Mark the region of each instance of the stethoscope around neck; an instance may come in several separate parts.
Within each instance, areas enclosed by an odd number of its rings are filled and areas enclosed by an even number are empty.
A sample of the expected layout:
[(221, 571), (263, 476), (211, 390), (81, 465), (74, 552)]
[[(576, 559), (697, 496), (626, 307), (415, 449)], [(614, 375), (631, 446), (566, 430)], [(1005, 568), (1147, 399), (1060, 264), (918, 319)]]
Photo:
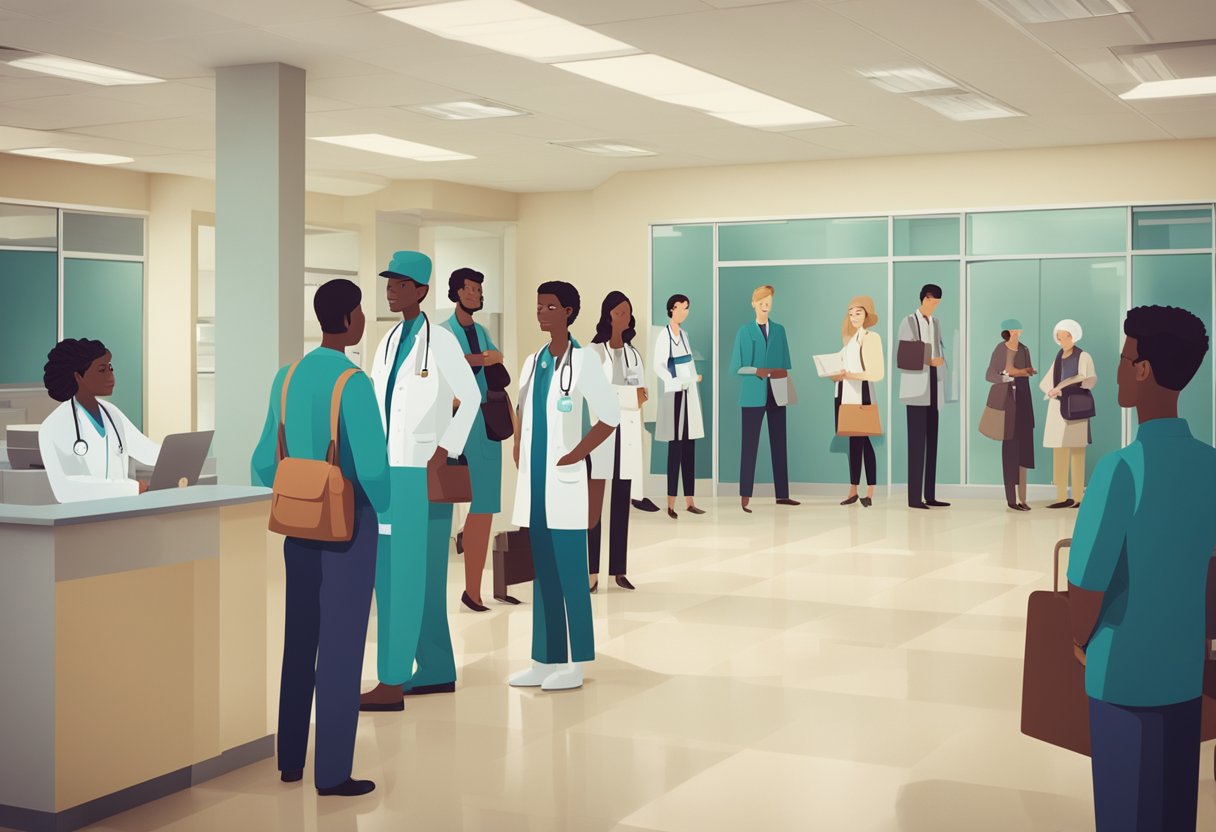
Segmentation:
[[(74, 395), (71, 400), (76, 440), (72, 446), (74, 454), (81, 457), (87, 455), (89, 448), (88, 442), (82, 438), (77, 410), (78, 404)], [(98, 401), (97, 405), (111, 426), (117, 442), (120, 455), (124, 453), (124, 447), (121, 436), (110, 413)]]
[[(424, 311), (422, 314), (425, 330), (425, 346), (423, 368), (419, 374), (421, 378), (427, 378), (429, 375), (429, 360), (431, 337), (429, 318)], [(389, 358), (389, 350), (392, 339), (391, 336), (386, 343), (385, 348), (384, 360), (387, 365)], [(404, 325), (404, 321), (398, 323), (394, 331), (401, 329)]]
[[(573, 343), (568, 343), (566, 350), (558, 360), (557, 373), (559, 389), (562, 394), (557, 404), (557, 411), (565, 413), (570, 412), (574, 409), (570, 395), (573, 379), (572, 361)], [(551, 351), (547, 345), (535, 354), (531, 376), (535, 378), (537, 366), (543, 354)]]

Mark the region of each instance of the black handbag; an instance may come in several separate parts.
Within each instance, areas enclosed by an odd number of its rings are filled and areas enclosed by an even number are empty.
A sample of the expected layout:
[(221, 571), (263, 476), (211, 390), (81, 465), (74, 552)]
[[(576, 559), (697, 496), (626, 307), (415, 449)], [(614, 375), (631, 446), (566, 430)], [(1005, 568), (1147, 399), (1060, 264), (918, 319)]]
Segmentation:
[(501, 442), (514, 436), (514, 425), (512, 417), (512, 407), (510, 398), (506, 391), (511, 381), (510, 373), (500, 364), (483, 367), (487, 387), (486, 400), (480, 405), (487, 436), (491, 441)]
[[(1089, 419), (1094, 417), (1096, 413), (1096, 405), (1092, 392), (1082, 387), (1078, 383), (1061, 389), (1060, 404), (1061, 417), (1066, 421), (1076, 421)], [(1053, 365), (1053, 386), (1058, 387), (1061, 380), (1062, 351), (1060, 350)], [(1079, 348), (1075, 348), (1078, 353), (1082, 352)]]
[(928, 364), (931, 353), (931, 344), (925, 341), (920, 330), (920, 323), (914, 314), (908, 317), (914, 322), (917, 334), (917, 340), (899, 341), (897, 349), (896, 360), (898, 369), (906, 371), (922, 371)]

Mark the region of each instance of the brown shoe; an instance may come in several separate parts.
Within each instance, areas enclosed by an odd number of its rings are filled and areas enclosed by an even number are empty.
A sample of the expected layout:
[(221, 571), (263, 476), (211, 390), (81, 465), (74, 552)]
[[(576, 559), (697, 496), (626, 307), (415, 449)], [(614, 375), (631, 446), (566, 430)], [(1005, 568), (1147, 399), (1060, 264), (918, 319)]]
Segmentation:
[(360, 711), (371, 712), (396, 711), (404, 711), (403, 685), (388, 685), (381, 683), (371, 691), (360, 695)]

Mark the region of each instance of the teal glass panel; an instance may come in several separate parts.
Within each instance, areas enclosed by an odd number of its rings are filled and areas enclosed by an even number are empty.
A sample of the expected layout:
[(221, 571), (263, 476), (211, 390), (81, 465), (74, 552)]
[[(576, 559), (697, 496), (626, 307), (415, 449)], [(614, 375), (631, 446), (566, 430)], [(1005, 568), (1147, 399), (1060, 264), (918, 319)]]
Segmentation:
[(68, 258), (64, 262), (64, 337), (69, 338), (88, 338), (102, 341), (111, 353), (117, 385), (111, 401), (141, 430), (144, 405), (144, 307), (143, 264), (135, 262), (119, 262)]
[(1076, 209), (983, 213), (967, 215), (967, 246), (969, 255), (1053, 254), (1125, 252), (1127, 247), (1127, 208)]
[[(920, 305), (920, 290), (927, 283), (939, 285), (943, 291), (942, 301), (935, 313), (941, 325), (946, 359), (947, 385), (957, 394), (961, 389), (962, 345), (959, 322), (961, 317), (960, 264), (958, 260), (896, 263), (894, 267), (894, 306), (890, 320), (879, 325), (880, 332), (890, 333), (887, 344), (887, 366), (890, 376), (890, 393), (892, 405), (888, 434), (892, 450), (892, 483), (907, 483), (907, 409), (898, 401), (900, 372), (896, 367), (897, 336), (899, 325)], [(937, 483), (942, 484), (957, 484), (961, 482), (961, 448), (960, 437), (962, 418), (961, 408), (957, 401), (944, 403), (940, 410), (939, 443), (937, 458)]]
[(142, 256), (144, 252), (144, 222), (142, 218), (100, 214), (75, 213), (65, 211), (63, 215), (63, 249), (70, 252), (132, 256)]
[(0, 306), (0, 384), (18, 384), (41, 385), (48, 353), (56, 345), (58, 328), (58, 297), (57, 254), (53, 252), (8, 251), (0, 250), (0, 296), (4, 299)]
[(729, 224), (719, 225), (719, 260), (723, 262), (805, 259), (835, 259), (883, 257), (887, 255), (888, 220), (884, 217), (865, 218), (821, 219)]
[(1133, 208), (1133, 248), (1139, 250), (1194, 249), (1211, 248), (1213, 244), (1213, 223), (1211, 206), (1180, 208)]
[(956, 256), (960, 254), (960, 216), (946, 216), (944, 217), (896, 217), (893, 221), (893, 244), (895, 256)]
[[(789, 471), (791, 483), (848, 483), (847, 442), (835, 440), (833, 383), (817, 376), (811, 355), (841, 350), (841, 330), (849, 302), (855, 295), (871, 295), (879, 318), (877, 330), (885, 342), (891, 337), (887, 304), (887, 267), (886, 263), (804, 266), (724, 267), (719, 271), (719, 366), (728, 368), (735, 335), (739, 328), (756, 320), (750, 303), (753, 289), (765, 283), (775, 287), (772, 320), (786, 327), (793, 367), (791, 374), (800, 400), (787, 413)], [(719, 387), (719, 481), (738, 484), (741, 443), (741, 417), (738, 376), (724, 372)], [(773, 483), (767, 425), (761, 432), (755, 483)], [(886, 437), (875, 440), (879, 484), (887, 483)], [(877, 399), (886, 426), (888, 410), (890, 369), (885, 379), (878, 384)]]
[[(712, 396), (715, 365), (713, 350), (713, 329), (714, 307), (713, 282), (714, 270), (712, 225), (681, 225), (677, 226), (655, 226), (652, 230), (652, 253), (651, 330), (637, 334), (638, 344), (647, 362), (653, 361), (653, 346), (660, 329), (667, 323), (666, 301), (671, 295), (682, 294), (690, 298), (690, 312), (685, 324), (699, 372), (704, 378), (699, 387), (706, 439), (696, 442), (696, 471), (698, 478), (712, 478), (712, 444), (714, 433)], [(651, 473), (658, 474), (666, 473), (667, 445), (662, 442), (651, 442)], [(646, 426), (653, 436), (654, 423), (650, 421)]]
[[(1181, 307), (1190, 311), (1202, 319), (1211, 338), (1213, 330), (1212, 306), (1213, 296), (1212, 254), (1186, 254), (1182, 255), (1141, 255), (1133, 258), (1132, 288), (1132, 306), (1157, 305)], [(1216, 440), (1213, 431), (1213, 357), (1210, 349), (1197, 374), (1183, 391), (1179, 400), (1179, 415), (1188, 421), (1193, 434), (1210, 442)]]

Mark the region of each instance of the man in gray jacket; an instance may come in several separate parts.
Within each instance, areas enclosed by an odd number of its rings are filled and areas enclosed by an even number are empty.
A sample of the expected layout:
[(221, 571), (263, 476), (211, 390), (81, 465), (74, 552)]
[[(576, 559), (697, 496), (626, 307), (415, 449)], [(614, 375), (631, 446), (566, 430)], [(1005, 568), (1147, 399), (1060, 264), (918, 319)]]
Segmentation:
[(899, 362), (901, 372), (899, 394), (900, 401), (907, 406), (908, 478), (908, 504), (910, 508), (946, 507), (950, 504), (936, 499), (936, 469), (940, 408), (944, 399), (945, 385), (943, 368), (945, 363), (940, 321), (932, 316), (941, 301), (942, 288), (934, 284), (926, 284), (920, 291), (920, 307), (900, 323), (898, 342), (914, 341), (927, 343), (924, 361), (920, 369), (909, 369)]

